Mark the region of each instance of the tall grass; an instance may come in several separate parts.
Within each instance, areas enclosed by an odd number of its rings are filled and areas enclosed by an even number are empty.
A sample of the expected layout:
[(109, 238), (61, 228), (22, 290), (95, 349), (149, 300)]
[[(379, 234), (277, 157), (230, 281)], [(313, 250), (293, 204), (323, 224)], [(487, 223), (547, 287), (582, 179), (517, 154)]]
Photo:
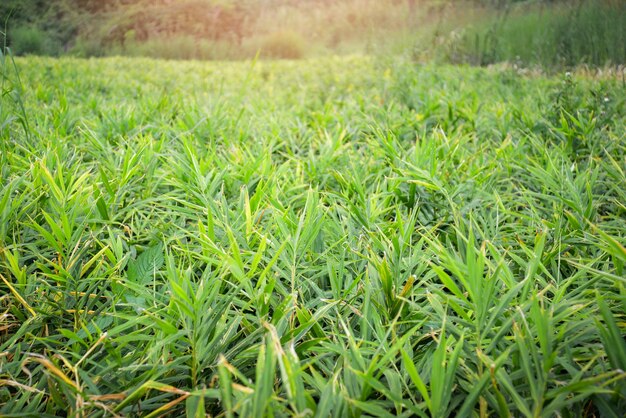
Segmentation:
[(460, 36), (446, 52), (453, 62), (467, 62), (478, 65), (483, 65), (505, 61), (531, 66), (558, 67), (586, 64), (594, 66), (617, 65), (626, 63), (626, 7), (623, 2), (610, 0), (594, 1), (583, 0), (576, 2), (566, 2), (549, 5), (544, 4), (509, 8), (502, 12), (498, 16), (478, 23), (461, 32)]
[(356, 58), (250, 63), (167, 62), (142, 59), (55, 60), (30, 57), (16, 61), (24, 82), (21, 97), (29, 123), (28, 138), (16, 118), (0, 134), (0, 415), (5, 416), (349, 416), (620, 416), (626, 406), (624, 322), (626, 201), (624, 87), (618, 79), (523, 77), (510, 70), (421, 66)]

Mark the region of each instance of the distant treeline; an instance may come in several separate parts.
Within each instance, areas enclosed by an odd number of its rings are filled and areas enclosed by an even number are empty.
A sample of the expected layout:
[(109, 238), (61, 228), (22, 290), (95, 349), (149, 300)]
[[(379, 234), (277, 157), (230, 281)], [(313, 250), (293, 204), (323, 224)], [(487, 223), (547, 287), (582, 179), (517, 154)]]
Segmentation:
[(449, 61), (483, 65), (498, 61), (519, 61), (525, 64), (570, 65), (582, 62), (598, 65), (624, 63), (624, 21), (626, 13), (623, 0), (272, 0), (1, 0), (0, 17), (6, 30), (5, 42), (13, 54), (97, 56), (108, 55), (136, 55), (178, 59), (237, 59), (253, 57), (260, 51), (263, 57), (294, 58), (327, 53), (357, 53), (411, 51), (422, 59), (443, 58)]
[(359, 38), (375, 29), (397, 28), (393, 21), (414, 13), (418, 4), (441, 4), (442, 0), (348, 0), (340, 2), (333, 0), (52, 0), (3, 0), (0, 4), (0, 20), (7, 22), (6, 41), (14, 54), (27, 54), (96, 56), (117, 54), (132, 55), (154, 55), (169, 58), (238, 58), (254, 56), (259, 49), (265, 50), (269, 55), (290, 58), (299, 58), (309, 46), (333, 49), (340, 42)]
[(192, 36), (200, 39), (217, 40), (226, 39), (238, 44), (254, 22), (254, 9), (261, 3), (245, 0), (230, 1), (200, 0), (112, 0), (108, 1), (94, 0), (4, 0), (0, 5), (0, 16), (7, 25), (7, 43), (17, 55), (30, 53), (56, 55), (69, 52), (102, 55), (106, 48), (119, 47), (130, 41), (144, 41), (156, 37)]

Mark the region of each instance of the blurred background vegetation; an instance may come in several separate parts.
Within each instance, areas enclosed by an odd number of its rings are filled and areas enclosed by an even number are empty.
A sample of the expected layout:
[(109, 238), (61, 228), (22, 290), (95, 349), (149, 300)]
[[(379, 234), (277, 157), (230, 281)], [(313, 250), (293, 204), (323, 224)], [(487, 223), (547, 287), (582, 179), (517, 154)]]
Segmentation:
[(171, 59), (247, 59), (260, 53), (261, 57), (295, 59), (318, 55), (343, 54), (409, 53), (414, 59), (485, 65), (505, 61), (522, 66), (562, 67), (583, 64), (597, 66), (625, 64), (626, 60), (626, 1), (616, 0), (301, 0), (3, 0), (0, 4), (0, 18), (3, 22), (7, 45), (15, 55), (35, 54), (56, 56), (66, 54), (85, 57), (112, 55), (146, 56)]

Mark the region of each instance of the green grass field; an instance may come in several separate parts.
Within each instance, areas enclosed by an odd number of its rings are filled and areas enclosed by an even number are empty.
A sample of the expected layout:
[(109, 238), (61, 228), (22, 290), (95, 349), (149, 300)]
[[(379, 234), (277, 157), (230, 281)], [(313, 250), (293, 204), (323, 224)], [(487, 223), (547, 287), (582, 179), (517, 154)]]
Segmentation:
[(138, 59), (52, 59), (18, 58), (19, 79), (11, 60), (4, 57), (0, 121), (0, 416), (135, 416), (464, 417), (621, 417), (626, 407), (626, 139), (626, 91), (622, 74), (524, 75), (509, 67), (479, 68), (413, 64), (399, 59), (330, 58), (293, 62), (173, 62)]

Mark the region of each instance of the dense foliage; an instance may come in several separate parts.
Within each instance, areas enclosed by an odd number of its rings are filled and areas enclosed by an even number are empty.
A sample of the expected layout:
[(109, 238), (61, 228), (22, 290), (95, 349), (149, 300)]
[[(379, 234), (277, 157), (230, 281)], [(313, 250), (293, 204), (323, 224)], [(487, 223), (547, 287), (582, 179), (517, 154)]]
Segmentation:
[(626, 407), (626, 277), (624, 273), (626, 222), (626, 123), (624, 83), (613, 73), (594, 79), (583, 73), (554, 77), (523, 75), (507, 67), (487, 69), (415, 66), (407, 62), (341, 58), (294, 62), (223, 63), (179, 63), (136, 59), (56, 60), (30, 57), (18, 60), (21, 84), (10, 61), (4, 61), (0, 124), (0, 416), (204, 416), (435, 416), (621, 416)]

